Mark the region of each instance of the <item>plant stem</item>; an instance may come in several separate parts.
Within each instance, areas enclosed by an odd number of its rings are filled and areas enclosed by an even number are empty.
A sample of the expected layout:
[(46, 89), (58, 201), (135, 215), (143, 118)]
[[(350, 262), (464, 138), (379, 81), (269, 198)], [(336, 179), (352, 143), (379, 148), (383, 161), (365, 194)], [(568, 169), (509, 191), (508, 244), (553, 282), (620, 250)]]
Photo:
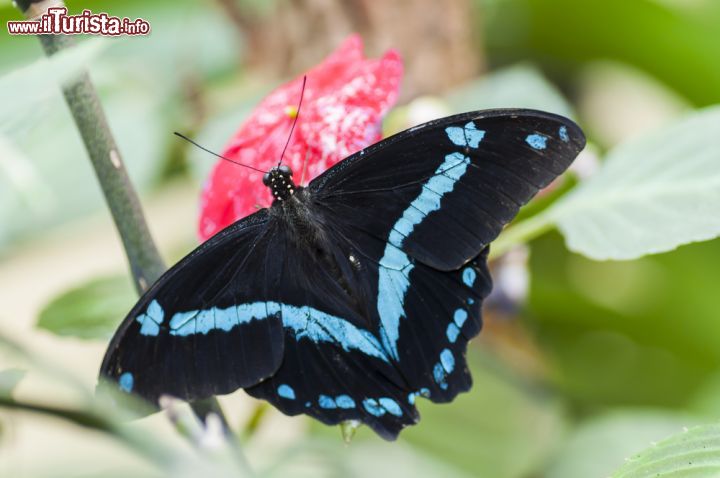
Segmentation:
[[(136, 290), (140, 295), (166, 271), (165, 265), (151, 236), (137, 195), (128, 176), (118, 148), (110, 129), (99, 99), (87, 72), (83, 73), (63, 86), (63, 93), (84, 143), (122, 242), (130, 267)], [(17, 0), (16, 4), (27, 17), (35, 17), (45, 12), (47, 8), (64, 6), (62, 0)], [(46, 54), (50, 56), (74, 44), (73, 37), (66, 35), (37, 35)], [(212, 396), (196, 407), (191, 403), (193, 409), (203, 422), (209, 412), (218, 414), (229, 435), (227, 420), (217, 400)]]
[(249, 437), (253, 435), (258, 428), (266, 414), (268, 410), (268, 406), (267, 402), (259, 402), (254, 408), (249, 420), (246, 423), (242, 431), (242, 435), (245, 437)]
[[(152, 239), (143, 215), (138, 197), (131, 183), (96, 93), (87, 73), (83, 73), (75, 80), (67, 83), (63, 88), (65, 98), (82, 138), (107, 202), (124, 247), (137, 291), (142, 294), (150, 284), (157, 280), (166, 268)], [(46, 53), (51, 55), (71, 45), (72, 41), (69, 36), (49, 35), (40, 35), (39, 38)]]

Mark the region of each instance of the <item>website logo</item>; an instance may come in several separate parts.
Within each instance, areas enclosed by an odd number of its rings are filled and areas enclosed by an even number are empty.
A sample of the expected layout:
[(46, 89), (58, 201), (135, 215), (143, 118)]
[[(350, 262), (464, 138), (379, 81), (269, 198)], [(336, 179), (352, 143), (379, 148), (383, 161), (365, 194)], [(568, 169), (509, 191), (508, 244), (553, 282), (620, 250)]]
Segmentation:
[(132, 20), (126, 17), (121, 18), (102, 13), (95, 14), (86, 9), (79, 15), (68, 15), (66, 7), (54, 7), (49, 9), (39, 18), (34, 20), (16, 21), (7, 21), (8, 34), (16, 35), (62, 34), (69, 35), (85, 34), (106, 36), (137, 35), (148, 35), (151, 30), (150, 23), (141, 18)]

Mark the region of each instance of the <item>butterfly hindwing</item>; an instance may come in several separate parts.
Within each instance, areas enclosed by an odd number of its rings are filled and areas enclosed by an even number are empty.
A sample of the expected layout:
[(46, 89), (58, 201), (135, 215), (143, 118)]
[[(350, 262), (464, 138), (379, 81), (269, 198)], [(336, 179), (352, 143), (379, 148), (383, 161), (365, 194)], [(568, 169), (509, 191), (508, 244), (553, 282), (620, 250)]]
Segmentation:
[(400, 320), (398, 331), (397, 354), (397, 363), (412, 391), (435, 402), (450, 402), (458, 393), (470, 390), (472, 382), (466, 363), (465, 355), (468, 342), (479, 333), (482, 325), (481, 306), (485, 297), (489, 294), (492, 284), (486, 261), (488, 248), (458, 271), (440, 272), (418, 262), (409, 275), (410, 287), (405, 297), (405, 317)]
[[(395, 437), (401, 428), (418, 420), (415, 408), (402, 401), (406, 394), (404, 381), (374, 333), (374, 322), (367, 307), (364, 292), (373, 282), (371, 271), (355, 269), (348, 258), (351, 254), (344, 244), (332, 240), (332, 227), (327, 223), (322, 230), (329, 235), (320, 245), (321, 252), (305, 244), (289, 242), (283, 266), (283, 282), (278, 291), (280, 301), (285, 305), (282, 312), (285, 325), (285, 351), (282, 364), (273, 377), (245, 390), (251, 395), (267, 400), (288, 415), (307, 414), (328, 424), (336, 424), (343, 420), (358, 420), (368, 424), (380, 434), (388, 438)], [(391, 411), (381, 408), (380, 399)], [(316, 216), (316, 220), (324, 222), (325, 218)], [(302, 308), (288, 304), (303, 304)]]
[[(480, 308), (483, 298), (490, 292), (491, 282), (486, 264), (487, 248), (461, 271), (445, 272), (422, 266), (411, 272), (411, 280), (417, 285), (408, 301), (408, 320), (401, 324), (402, 343), (397, 361), (384, 350), (380, 340), (375, 340), (375, 348), (384, 351), (375, 358), (354, 350), (345, 350), (335, 344), (321, 344), (298, 339), (291, 331), (286, 332), (285, 355), (282, 365), (272, 377), (246, 390), (250, 395), (267, 400), (288, 415), (307, 414), (327, 424), (336, 424), (344, 420), (357, 420), (368, 425), (384, 438), (394, 439), (403, 427), (416, 423), (419, 418), (415, 405), (417, 398), (422, 397), (444, 403), (470, 388), (471, 379), (465, 364), (465, 351), (468, 341), (478, 333), (481, 325)], [(344, 254), (352, 268), (342, 280), (355, 295), (363, 294), (363, 287), (376, 288), (362, 282), (365, 277), (377, 277), (377, 264), (363, 256), (353, 257), (353, 262), (347, 259), (351, 254), (349, 242), (336, 236), (333, 241)], [(326, 281), (321, 277), (314, 277), (315, 285)], [(344, 292), (333, 290), (334, 297), (344, 296)], [(369, 329), (379, 338), (377, 325)], [(325, 325), (329, 332), (333, 327), (326, 321)]]
[(333, 425), (345, 420), (356, 420), (371, 426), (379, 435), (392, 440), (403, 427), (415, 423), (419, 417), (414, 405), (406, 402), (407, 394), (404, 386), (397, 383), (395, 372), (391, 372), (389, 377), (384, 372), (393, 368), (389, 362), (380, 364), (378, 359), (368, 357), (361, 352), (343, 349), (334, 345), (319, 346), (309, 341), (298, 340), (290, 334), (286, 335), (285, 357), (282, 365), (272, 377), (246, 390), (250, 395), (267, 400), (284, 413), (290, 415), (307, 414), (327, 424)]

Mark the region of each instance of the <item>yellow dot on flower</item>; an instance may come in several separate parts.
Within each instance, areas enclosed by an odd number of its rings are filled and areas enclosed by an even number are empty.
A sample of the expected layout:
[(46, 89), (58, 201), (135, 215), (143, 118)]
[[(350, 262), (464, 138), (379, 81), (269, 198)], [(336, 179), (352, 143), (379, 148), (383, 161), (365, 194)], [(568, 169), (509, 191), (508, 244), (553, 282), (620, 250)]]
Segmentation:
[(298, 110), (296, 106), (293, 106), (289, 105), (285, 107), (285, 113), (289, 118), (293, 118), (294, 119), (298, 114)]

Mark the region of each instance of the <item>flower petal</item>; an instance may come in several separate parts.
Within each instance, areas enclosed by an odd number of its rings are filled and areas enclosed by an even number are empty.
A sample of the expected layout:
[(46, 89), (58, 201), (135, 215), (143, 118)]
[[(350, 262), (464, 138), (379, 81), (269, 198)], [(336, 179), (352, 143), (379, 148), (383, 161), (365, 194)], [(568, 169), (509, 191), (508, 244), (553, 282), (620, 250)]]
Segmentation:
[[(381, 139), (381, 119), (396, 101), (403, 72), (402, 60), (397, 52), (390, 50), (378, 60), (364, 59), (362, 40), (358, 35), (351, 35), (321, 63), (308, 71), (302, 106), (296, 127), (283, 160), (294, 172), (294, 180), (303, 185), (339, 161)], [(290, 133), (294, 117), (290, 112), (297, 107), (304, 77), (300, 76), (276, 89), (261, 102), (231, 139), (222, 155), (265, 171), (277, 165)], [(200, 240), (205, 240), (237, 220), (253, 212), (259, 207), (267, 207), (273, 202), (269, 189), (263, 185), (261, 173), (220, 160), (214, 167), (202, 193), (199, 232)]]

